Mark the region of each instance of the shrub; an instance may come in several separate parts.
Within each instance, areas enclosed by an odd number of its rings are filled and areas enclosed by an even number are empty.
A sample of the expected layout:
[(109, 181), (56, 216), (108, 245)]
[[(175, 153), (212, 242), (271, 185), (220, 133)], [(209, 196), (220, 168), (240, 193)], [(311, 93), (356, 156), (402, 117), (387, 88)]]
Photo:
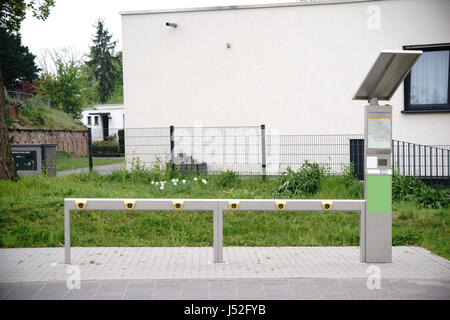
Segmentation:
[(94, 156), (104, 156), (117, 155), (120, 151), (118, 142), (114, 141), (94, 141), (92, 144), (92, 151)]
[(394, 172), (392, 179), (392, 196), (393, 200), (402, 201), (416, 201), (421, 207), (430, 208), (435, 208), (448, 207), (450, 203), (449, 197), (445, 192), (431, 188), (423, 183), (418, 177), (410, 176), (401, 176), (398, 172)]
[(230, 170), (225, 171), (227, 172), (221, 172), (221, 173), (214, 176), (213, 177), (213, 183), (218, 186), (223, 188), (230, 187), (234, 187), (240, 184), (240, 179), (239, 175), (235, 172)]
[(296, 195), (300, 194), (309, 195), (315, 194), (318, 190), (323, 177), (325, 176), (326, 172), (325, 168), (323, 166), (316, 163), (310, 163), (307, 161), (305, 161), (297, 172), (293, 171), (291, 168), (287, 168), (287, 170), (282, 173), (278, 184), (275, 188), (273, 194), (289, 194)]
[(356, 177), (354, 166), (355, 165), (351, 164), (343, 167), (343, 173), (341, 177), (342, 179), (343, 184), (348, 194), (353, 198), (359, 199), (364, 197), (364, 188), (363, 183), (360, 182)]

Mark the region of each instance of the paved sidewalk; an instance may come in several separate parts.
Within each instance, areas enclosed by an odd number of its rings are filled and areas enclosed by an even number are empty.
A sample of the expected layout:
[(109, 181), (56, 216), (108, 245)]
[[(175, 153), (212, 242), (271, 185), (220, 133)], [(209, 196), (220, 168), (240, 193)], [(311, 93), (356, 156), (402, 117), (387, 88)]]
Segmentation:
[[(178, 279), (209, 279), (213, 280), (234, 279), (271, 279), (302, 278), (346, 279), (368, 279), (367, 267), (371, 264), (359, 263), (359, 247), (224, 247), (225, 264), (212, 264), (213, 249), (209, 247), (76, 247), (71, 249), (72, 264), (79, 266), (82, 280), (87, 280)], [(0, 249), (0, 283), (46, 281), (65, 281), (68, 276), (64, 262), (64, 248), (34, 248)], [(377, 264), (380, 269), (381, 277), (385, 279), (430, 280), (450, 280), (450, 262), (420, 247), (393, 247), (393, 263)]]
[(41, 282), (10, 284), (0, 284), (0, 299), (42, 300), (46, 299), (59, 300), (118, 300), (122, 299), (145, 300), (284, 300), (329, 300), (333, 299), (346, 300), (394, 300), (417, 299), (450, 300), (450, 281), (410, 280), (381, 280), (379, 289), (368, 290), (366, 280), (334, 279), (269, 279), (267, 280), (118, 280), (96, 281), (82, 281), (79, 289), (68, 289), (65, 282)]
[[(121, 170), (126, 167), (124, 162), (119, 162), (121, 163), (117, 163), (106, 165), (98, 166), (94, 166), (93, 169), (94, 170), (103, 175), (112, 173), (112, 172), (117, 170)], [(75, 169), (67, 170), (57, 172), (57, 176), (64, 176), (69, 175), (75, 173), (87, 173), (89, 172), (89, 168), (79, 168)]]
[[(97, 299), (159, 298), (174, 299), (373, 299), (450, 299), (450, 262), (420, 247), (393, 247), (393, 263), (369, 264), (359, 262), (359, 247), (224, 247), (224, 258), (227, 263), (219, 264), (210, 263), (213, 257), (213, 249), (209, 247), (132, 247), (74, 247), (72, 251), (72, 265), (64, 265), (64, 248), (34, 248), (0, 249), (0, 294), (3, 299), (23, 298), (27, 299), (62, 298)], [(366, 283), (371, 271), (368, 267), (377, 265), (381, 282), (381, 290), (368, 290)], [(77, 272), (80, 276), (82, 290), (68, 290), (65, 282)]]

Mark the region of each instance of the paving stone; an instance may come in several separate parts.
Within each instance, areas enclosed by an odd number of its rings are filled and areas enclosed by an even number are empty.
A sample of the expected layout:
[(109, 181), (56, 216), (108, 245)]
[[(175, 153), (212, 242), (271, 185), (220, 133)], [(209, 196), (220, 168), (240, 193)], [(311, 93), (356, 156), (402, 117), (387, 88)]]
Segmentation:
[(127, 285), (127, 281), (108, 281), (102, 283), (94, 297), (95, 300), (118, 300), (123, 298)]
[(14, 287), (14, 284), (0, 284), (0, 300), (5, 298), (6, 294)]
[(89, 300), (93, 299), (99, 288), (101, 284), (101, 282), (95, 281), (81, 281), (80, 288), (81, 289), (74, 289), (68, 290), (65, 296), (64, 295), (64, 300)]
[(321, 279), (315, 281), (317, 287), (319, 291), (321, 296), (325, 299), (334, 300), (346, 300), (350, 298), (346, 290), (341, 284), (339, 280), (329, 280)]
[(16, 284), (12, 289), (7, 292), (4, 299), (7, 300), (31, 300), (44, 285), (45, 287), (45, 283), (31, 283), (25, 284), (19, 283), (21, 284)]
[(34, 297), (35, 300), (62, 300), (69, 289), (67, 287), (66, 283), (62, 283), (60, 282), (58, 283), (47, 283)]
[(128, 282), (128, 284), (124, 297), (124, 299), (131, 300), (150, 300), (153, 298), (154, 286), (154, 282), (151, 280), (143, 280), (141, 281), (137, 280), (133, 280)]
[(412, 295), (421, 294), (425, 294), (426, 290), (418, 285), (417, 283), (410, 281), (398, 281), (392, 282), (391, 280), (390, 284), (402, 294), (404, 295), (409, 294), (414, 294)]
[(182, 288), (181, 297), (182, 299), (191, 300), (205, 300), (209, 299), (209, 293), (208, 282), (206, 281), (190, 280), (192, 281), (183, 281), (182, 284)]
[(179, 281), (167, 281), (161, 280), (163, 281), (155, 281), (154, 286), (154, 292), (153, 299), (158, 300), (177, 300), (181, 299), (181, 287), (182, 283)]
[(266, 299), (262, 285), (258, 282), (254, 281), (240, 281), (236, 283), (238, 299), (241, 300), (259, 300)]
[(263, 286), (264, 291), (267, 298), (267, 299), (272, 300), (285, 300), (292, 299), (294, 295), (294, 294), (289, 285), (289, 282), (286, 280), (273, 281), (263, 280), (261, 283)]
[(235, 285), (234, 281), (210, 281), (209, 284), (210, 298), (214, 300), (233, 300), (237, 299), (237, 289)]
[(303, 279), (301, 280), (290, 280), (289, 283), (291, 289), (293, 294), (293, 298), (297, 300), (318, 300), (322, 299), (322, 297), (314, 281), (312, 280), (307, 279)]

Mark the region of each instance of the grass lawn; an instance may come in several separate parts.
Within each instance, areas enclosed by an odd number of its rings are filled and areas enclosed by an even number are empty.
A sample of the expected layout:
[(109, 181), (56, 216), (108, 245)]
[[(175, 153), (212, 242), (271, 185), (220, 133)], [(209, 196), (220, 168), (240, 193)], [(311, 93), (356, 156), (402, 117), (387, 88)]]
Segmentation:
[[(273, 192), (279, 184), (279, 179), (241, 178), (230, 182), (220, 176), (208, 176), (206, 185), (201, 182), (201, 177), (196, 181), (187, 176), (185, 185), (180, 180), (175, 187), (169, 180), (161, 191), (160, 185), (152, 184), (138, 173), (117, 172), (103, 177), (94, 172), (90, 174), (75, 174), (63, 177), (23, 177), (16, 182), (0, 181), (0, 247), (53, 247), (64, 246), (64, 229), (63, 198), (121, 197), (131, 198), (306, 198), (292, 195), (275, 196)], [(212, 230), (213, 223), (212, 212), (94, 212), (85, 211), (72, 213), (72, 246), (212, 246), (213, 235)], [(285, 212), (224, 212), (224, 246), (359, 246), (359, 212)], [(393, 202), (393, 245), (412, 245), (424, 247), (445, 258), (450, 259), (449, 208), (422, 209), (414, 202)], [(363, 185), (358, 182), (350, 193), (348, 187), (343, 187), (343, 177), (326, 176), (317, 193), (307, 198), (320, 198), (339, 199), (362, 198)]]
[[(57, 151), (57, 155), (56, 159), (57, 159), (56, 165), (57, 167), (57, 171), (61, 171), (74, 169), (81, 168), (89, 168), (89, 157), (75, 157), (66, 152)], [(93, 158), (93, 166), (98, 166), (116, 163), (124, 162), (124, 157), (120, 158)]]

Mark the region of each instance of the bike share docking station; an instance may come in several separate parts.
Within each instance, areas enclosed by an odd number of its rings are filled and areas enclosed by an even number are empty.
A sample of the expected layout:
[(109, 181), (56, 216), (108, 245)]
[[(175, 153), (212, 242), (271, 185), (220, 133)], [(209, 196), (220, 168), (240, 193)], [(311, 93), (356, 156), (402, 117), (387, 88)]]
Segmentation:
[(365, 172), (365, 200), (330, 200), (256, 199), (120, 199), (64, 199), (65, 256), (65, 264), (71, 264), (71, 244), (70, 215), (71, 211), (102, 211), (106, 210), (119, 211), (211, 211), (213, 215), (213, 241), (214, 263), (224, 263), (223, 254), (223, 211), (360, 211), (360, 262), (367, 263), (392, 262), (392, 165), (391, 160), (392, 152), (391, 148), (392, 134), (392, 107), (388, 105), (380, 106), (378, 100), (390, 100), (397, 89), (422, 53), (421, 51), (382, 51), (352, 100), (369, 100), (369, 105), (365, 106), (364, 118), (365, 128), (364, 144), (365, 148), (364, 158)]
[(365, 106), (364, 113), (364, 175), (366, 208), (361, 216), (360, 249), (360, 262), (377, 263), (387, 263), (392, 262), (392, 125), (392, 106), (387, 104), (383, 106), (378, 104), (379, 99), (389, 101), (422, 53), (422, 51), (396, 51), (382, 51), (353, 98), (353, 100), (367, 100), (370, 104)]

